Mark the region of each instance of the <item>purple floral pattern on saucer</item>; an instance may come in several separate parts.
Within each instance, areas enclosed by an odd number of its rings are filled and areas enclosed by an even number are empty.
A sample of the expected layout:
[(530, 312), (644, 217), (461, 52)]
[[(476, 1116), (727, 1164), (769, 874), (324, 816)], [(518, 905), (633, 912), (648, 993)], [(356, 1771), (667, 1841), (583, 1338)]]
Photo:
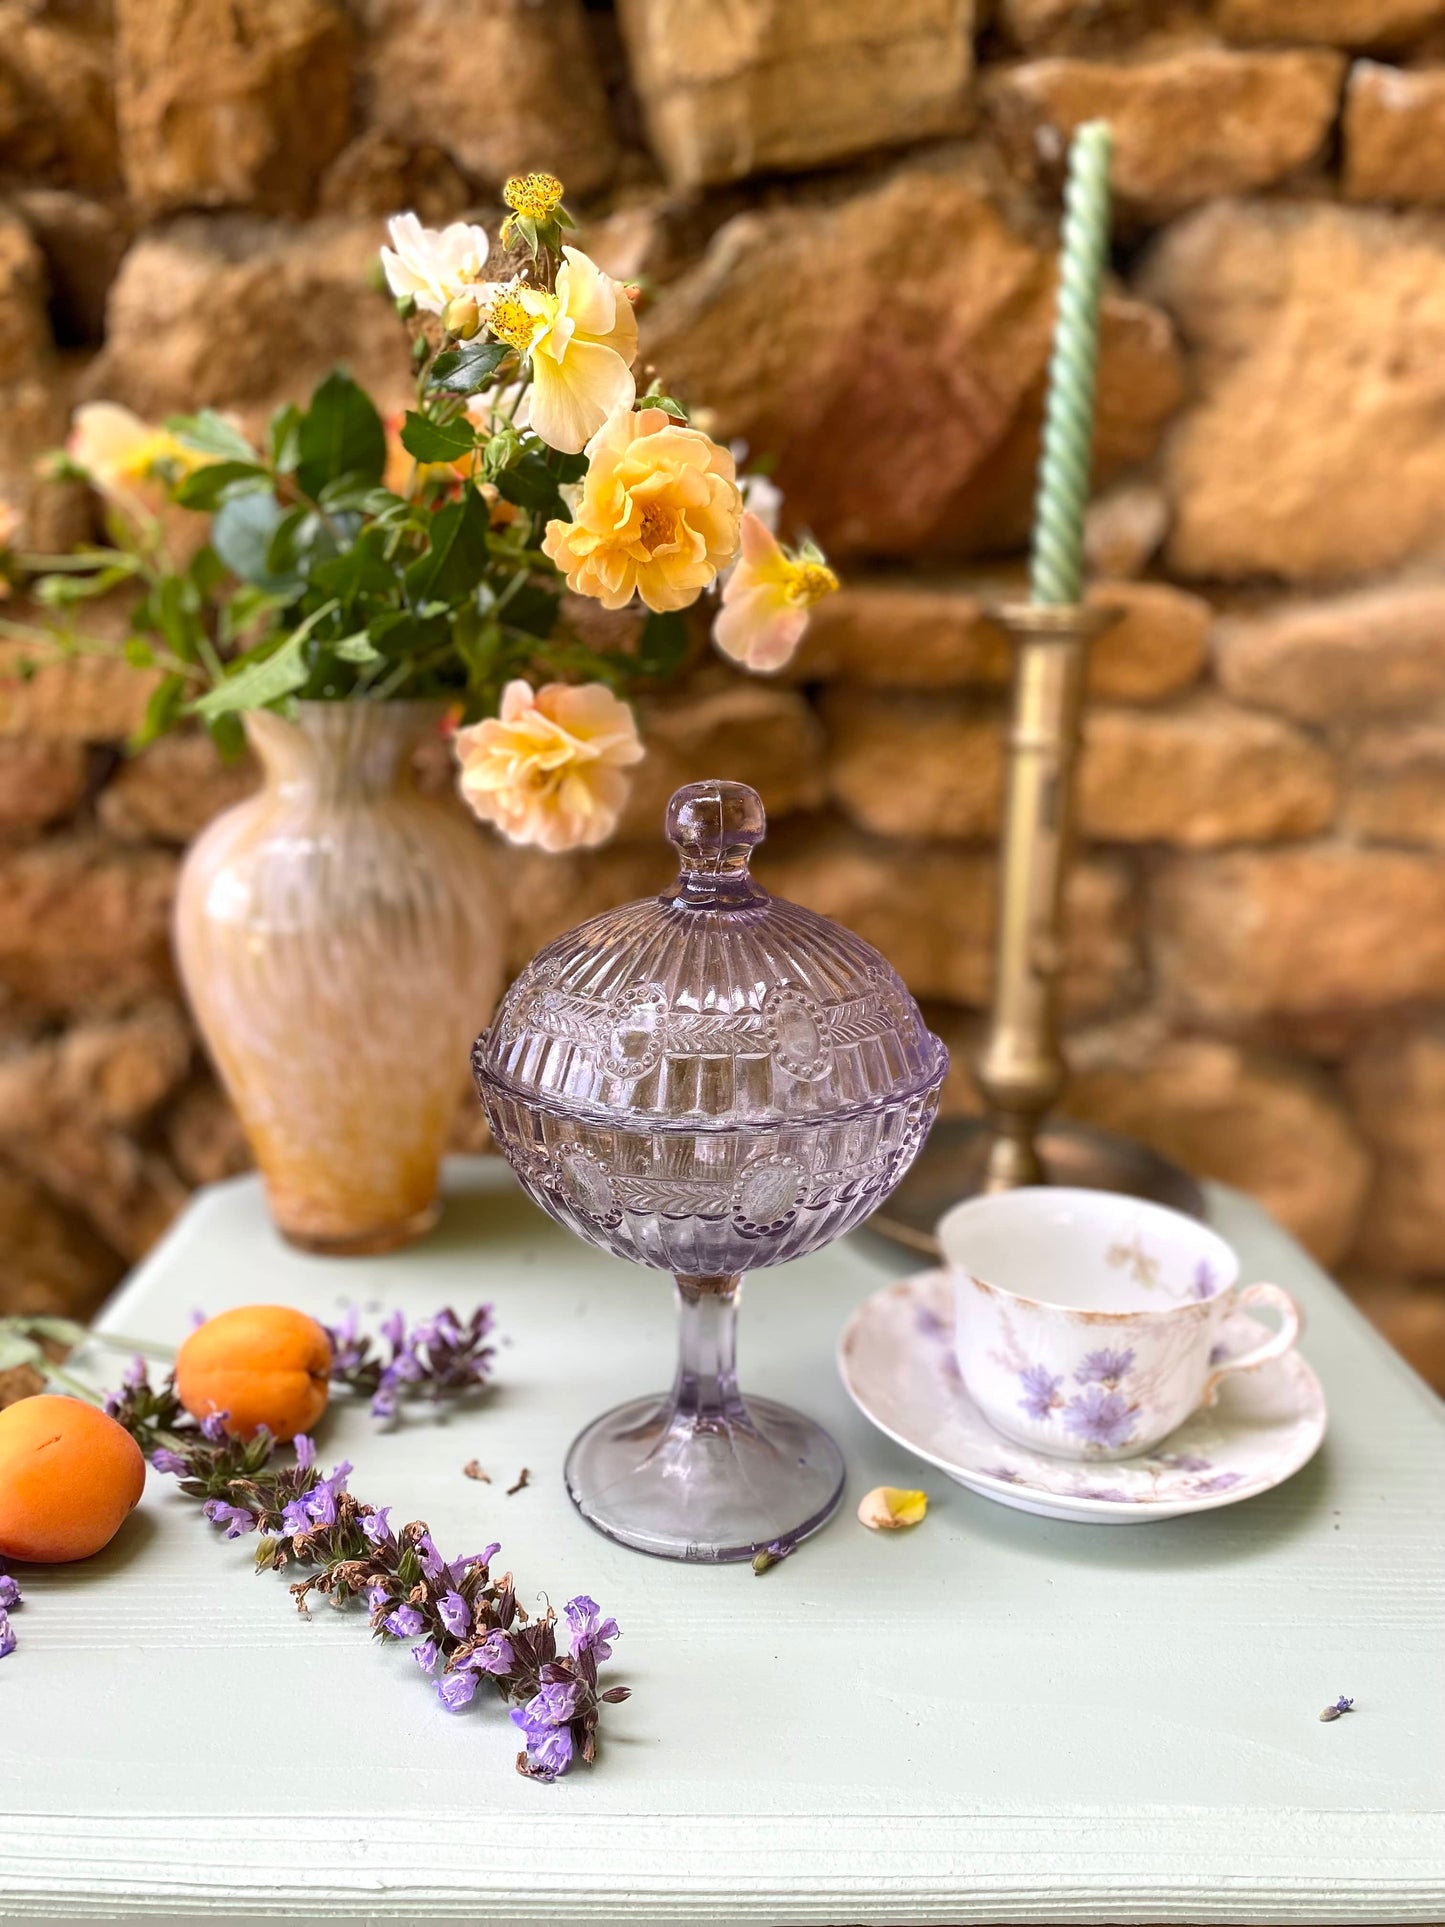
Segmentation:
[[(855, 1315), (840, 1341), (840, 1365), (847, 1390), (863, 1412), (889, 1436), (975, 1492), (1015, 1508), (1080, 1522), (1135, 1523), (1186, 1515), (1256, 1496), (1281, 1483), (1308, 1460), (1324, 1435), (1327, 1411), (1317, 1378), (1297, 1351), (1227, 1383), (1216, 1405), (1201, 1410), (1151, 1452), (1107, 1464), (1061, 1459), (1004, 1438), (985, 1421), (958, 1377), (953, 1350), (951, 1281), (941, 1271), (914, 1275), (875, 1294)], [(1021, 1407), (1030, 1402), (1113, 1450), (1129, 1421), (1129, 1389), (1136, 1362), (1123, 1349), (1087, 1352), (1067, 1379), (1024, 1360), (1017, 1369)], [(1225, 1356), (1257, 1345), (1263, 1326), (1247, 1313), (1237, 1313), (1220, 1328)]]

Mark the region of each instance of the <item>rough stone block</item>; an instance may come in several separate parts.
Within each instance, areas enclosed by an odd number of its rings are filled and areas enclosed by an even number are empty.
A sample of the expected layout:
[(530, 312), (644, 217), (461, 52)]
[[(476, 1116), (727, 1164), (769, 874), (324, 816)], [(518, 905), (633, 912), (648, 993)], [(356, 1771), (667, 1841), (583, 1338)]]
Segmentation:
[(1072, 1040), (1069, 1049), (1074, 1071), (1062, 1105), (1071, 1116), (1136, 1138), (1198, 1175), (1233, 1184), (1255, 1196), (1326, 1265), (1336, 1265), (1354, 1245), (1370, 1176), (1370, 1158), (1339, 1096), (1323, 1076), (1268, 1054), (1206, 1039), (1165, 1036), (1146, 1024), (1131, 1036), (1123, 1031)]
[(1253, 53), (1192, 44), (1158, 57), (1115, 61), (1056, 58), (1029, 62), (1000, 71), (987, 90), (990, 110), (1009, 157), (1026, 178), (1042, 186), (1058, 179), (1073, 131), (1084, 121), (1108, 119), (1116, 141), (1110, 179), (1124, 211), (1156, 219), (1220, 195), (1243, 193), (1278, 182), (1319, 158), (1336, 115), (1345, 62), (1339, 54), (1299, 50)]
[(116, 89), (122, 165), (130, 198), (147, 215), (180, 208), (241, 207), (276, 213), (306, 213), (313, 204), (321, 172), (347, 140), (351, 118), (351, 26), (338, 0), (116, 0)]
[(373, 292), (370, 280), (382, 236), (375, 223), (313, 222), (303, 227), (241, 215), (185, 216), (142, 236), (128, 252), (111, 291), (107, 344), (88, 375), (89, 392), (123, 402), (150, 419), (206, 405), (226, 406), (304, 397), (336, 363), (343, 363), (385, 403), (406, 395), (407, 345), (390, 302)]
[(112, 191), (119, 184), (113, 81), (112, 14), (110, 0), (69, 0), (64, 6), (31, 0), (4, 0), (0, 7), (0, 166), (7, 176), (100, 192)]
[(1373, 61), (1358, 61), (1351, 69), (1346, 95), (1343, 128), (1345, 196), (1352, 200), (1435, 206), (1445, 203), (1445, 67), (1410, 70)]
[(1358, 1018), (1410, 1000), (1445, 997), (1445, 859), (1398, 851), (1320, 845), (1274, 852), (1242, 852), (1169, 862), (1156, 879), (1152, 908), (1156, 969), (1167, 1004), (1191, 1017), (1225, 1025), (1246, 1024), (1272, 1016)]
[(1430, 723), (1409, 727), (1375, 728), (1364, 733), (1349, 756), (1344, 820), (1356, 833), (1386, 842), (1445, 849), (1445, 725)]
[(1445, 1030), (1437, 1020), (1419, 1029), (1393, 1028), (1365, 1045), (1346, 1066), (1347, 1085), (1364, 1132), (1376, 1155), (1376, 1173), (1359, 1244), (1359, 1257), (1365, 1264), (1405, 1272), (1440, 1273), (1445, 1249)]
[(1295, 41), (1355, 48), (1402, 48), (1445, 21), (1445, 0), (1215, 0), (1215, 19), (1221, 31), (1232, 39), (1247, 42)]
[(0, 736), (0, 836), (11, 838), (29, 837), (73, 813), (83, 795), (86, 782), (86, 756), (80, 743)]
[(543, 167), (561, 176), (571, 195), (582, 199), (608, 183), (618, 161), (599, 65), (579, 0), (402, 0), (354, 0), (364, 39), (360, 58), (365, 119), (382, 132), (414, 148), (441, 142), (466, 174), (482, 185), (497, 188), (510, 173)]
[(758, 789), (771, 821), (794, 812), (817, 807), (823, 799), (822, 732), (810, 706), (796, 692), (730, 678), (709, 692), (651, 699), (638, 705), (638, 718), (647, 753), (633, 773), (632, 788), (617, 831), (622, 839), (659, 839), (669, 798), (679, 785), (721, 773)]
[[(918, 996), (980, 1007), (989, 1001), (997, 869), (992, 854), (948, 845), (894, 842), (864, 837), (852, 831), (789, 825), (763, 848), (756, 868), (767, 887), (835, 918), (882, 950)], [(1069, 882), (1067, 959), (1061, 1000), (1071, 1015), (1095, 1014), (1126, 1002), (1139, 988), (1139, 963), (1131, 885), (1126, 871), (1111, 862), (1087, 861), (1075, 866)]]
[(226, 762), (207, 733), (165, 736), (135, 756), (121, 763), (99, 797), (98, 814), (103, 829), (120, 840), (186, 844), (217, 815), (254, 792), (260, 781), (258, 767), (249, 755)]
[(170, 992), (175, 985), (170, 950), (170, 915), (176, 872), (176, 858), (159, 850), (111, 846), (99, 839), (76, 834), (0, 853), (0, 980), (39, 1009), (61, 1013), (122, 1010), (157, 992)]
[(1002, 723), (996, 711), (952, 697), (921, 695), (881, 695), (863, 688), (844, 686), (828, 692), (821, 709), (828, 733), (828, 783), (831, 797), (856, 826), (883, 836), (976, 839), (995, 835), (999, 824), (1003, 773)]
[(1219, 622), (1214, 637), (1216, 669), (1223, 687), (1240, 701), (1276, 709), (1301, 721), (1318, 724), (1351, 723), (1365, 717), (1409, 714), (1445, 695), (1445, 585), (1403, 583), (1317, 601), (1293, 601)]
[(973, 0), (899, 0), (883, 18), (873, 0), (830, 0), (828, 5), (780, 9), (767, 0), (621, 0), (620, 20), (651, 141), (674, 185), (689, 188), (766, 171), (813, 167), (866, 150), (959, 131), (966, 125), (967, 90), (973, 67)]
[(1166, 229), (1140, 273), (1139, 289), (1168, 308), (1194, 356), (1195, 397), (1171, 430), (1162, 469), (1176, 512), (1166, 554), (1173, 570), (1186, 576), (1238, 580), (1266, 575), (1297, 581), (1336, 580), (1445, 552), (1445, 446), (1435, 428), (1445, 404), (1445, 221), (1324, 205), (1216, 202)]
[[(708, 404), (721, 434), (773, 455), (792, 521), (812, 528), (832, 552), (890, 556), (1007, 548), (1026, 525), (1040, 403), (1053, 319), (1053, 262), (1008, 226), (983, 194), (962, 175), (903, 167), (882, 185), (825, 208), (798, 206), (740, 215), (721, 228), (701, 264), (665, 289), (645, 326), (645, 351), (677, 393)], [(1102, 478), (1147, 454), (1181, 392), (1177, 352), (1165, 317), (1142, 303), (1111, 294), (1105, 304), (1096, 462)]]
[(1196, 849), (1307, 836), (1326, 828), (1334, 818), (1338, 792), (1329, 754), (1300, 730), (1206, 696), (1166, 709), (1093, 708), (1086, 717), (1084, 750), (1079, 771), (1078, 814), (1082, 833), (1100, 841), (1157, 842)]

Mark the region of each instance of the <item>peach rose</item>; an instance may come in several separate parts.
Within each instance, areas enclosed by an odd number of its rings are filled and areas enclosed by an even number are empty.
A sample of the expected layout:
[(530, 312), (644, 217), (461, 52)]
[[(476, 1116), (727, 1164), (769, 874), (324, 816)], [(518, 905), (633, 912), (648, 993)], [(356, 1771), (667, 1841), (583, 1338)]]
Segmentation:
[(741, 556), (722, 590), (722, 607), (714, 623), (713, 636), (719, 651), (756, 673), (775, 673), (791, 659), (807, 627), (813, 604), (839, 587), (837, 578), (818, 553), (807, 548), (799, 555), (790, 555), (756, 514), (750, 511), (742, 517)]
[(453, 738), (461, 768), (459, 784), (462, 795), (477, 816), (496, 825), (510, 842), (536, 845), (553, 853), (599, 845), (613, 832), (629, 786), (622, 770), (640, 761), (644, 753), (631, 709), (602, 684), (548, 684), (535, 691), (519, 678), (505, 685), (498, 716), (458, 730)]
[(681, 425), (664, 410), (621, 410), (612, 416), (586, 446), (589, 461), (571, 523), (557, 519), (548, 524), (542, 548), (565, 574), (570, 588), (616, 610), (638, 595), (652, 611), (675, 611), (690, 605), (737, 553), (742, 507), (732, 454), (698, 430)]

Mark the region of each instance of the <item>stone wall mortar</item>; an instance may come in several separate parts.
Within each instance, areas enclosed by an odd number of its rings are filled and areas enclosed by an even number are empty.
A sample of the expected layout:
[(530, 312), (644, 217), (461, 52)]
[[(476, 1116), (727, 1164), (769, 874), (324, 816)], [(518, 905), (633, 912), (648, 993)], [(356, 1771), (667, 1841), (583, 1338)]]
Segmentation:
[[(570, 921), (667, 880), (656, 820), (672, 783), (714, 772), (755, 782), (775, 820), (763, 877), (855, 925), (896, 958), (959, 1053), (947, 1106), (976, 1108), (966, 1066), (986, 1005), (1008, 645), (987, 611), (1020, 589), (1051, 315), (1061, 155), (1078, 119), (1106, 111), (1119, 129), (1120, 239), (1104, 320), (1091, 594), (1122, 612), (1094, 653), (1065, 1007), (1077, 1074), (1068, 1105), (1254, 1191), (1351, 1283), (1411, 1352), (1445, 1376), (1445, 1149), (1440, 1126), (1445, 974), (1445, 3), (1417, 0), (999, 0), (981, 24), (971, 0), (902, 0), (887, 16), (863, 0), (822, 0), (784, 16), (767, 0), (675, 1), (395, 0), (79, 0), (58, 11), (0, 0), (0, 492), (34, 546), (60, 547), (95, 528), (93, 503), (33, 472), (78, 397), (107, 394), (150, 413), (210, 403), (256, 419), (341, 359), (398, 404), (407, 379), (386, 305), (365, 283), (385, 214), (498, 219), (497, 186), (513, 167), (555, 165), (605, 266), (645, 283), (644, 347), (678, 389), (776, 463), (792, 523), (826, 539), (848, 581), (781, 678), (745, 685), (699, 649), (687, 682), (642, 706), (652, 752), (614, 845), (586, 858), (506, 852), (516, 962)], [(177, 863), (187, 841), (256, 780), (193, 736), (124, 755), (147, 694), (139, 674), (83, 656), (21, 679), (17, 644), (0, 646), (0, 1309), (91, 1306), (197, 1185), (241, 1167), (245, 1149), (181, 1011), (165, 938)], [(123, 604), (86, 611), (98, 636), (124, 633)]]

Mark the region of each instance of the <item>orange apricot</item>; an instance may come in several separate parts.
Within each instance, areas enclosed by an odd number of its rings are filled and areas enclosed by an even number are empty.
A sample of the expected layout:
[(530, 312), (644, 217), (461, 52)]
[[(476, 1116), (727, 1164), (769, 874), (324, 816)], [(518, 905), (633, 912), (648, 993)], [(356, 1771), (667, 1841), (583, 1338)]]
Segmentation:
[(327, 1333), (317, 1321), (290, 1307), (260, 1305), (238, 1308), (217, 1315), (193, 1331), (180, 1348), (175, 1367), (176, 1391), (186, 1410), (198, 1420), (217, 1413), (228, 1414), (224, 1427), (231, 1436), (248, 1439), (263, 1425), (280, 1441), (310, 1430), (327, 1407), (332, 1353)]
[(20, 1400), (0, 1412), (0, 1553), (22, 1562), (57, 1563), (87, 1558), (107, 1545), (141, 1497), (145, 1480), (145, 1461), (134, 1439), (111, 1416), (75, 1397), (40, 1393)]

